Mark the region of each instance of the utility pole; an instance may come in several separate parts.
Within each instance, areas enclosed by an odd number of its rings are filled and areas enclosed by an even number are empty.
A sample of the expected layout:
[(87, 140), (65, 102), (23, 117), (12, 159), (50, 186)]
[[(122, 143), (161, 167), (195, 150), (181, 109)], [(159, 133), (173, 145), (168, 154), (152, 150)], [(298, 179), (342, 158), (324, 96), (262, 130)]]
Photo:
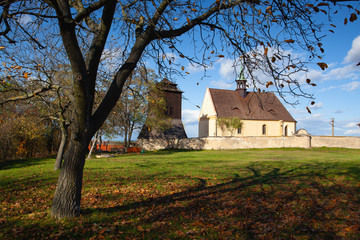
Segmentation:
[(330, 123), (332, 127), (332, 136), (334, 136), (334, 118), (331, 118), (330, 121)]

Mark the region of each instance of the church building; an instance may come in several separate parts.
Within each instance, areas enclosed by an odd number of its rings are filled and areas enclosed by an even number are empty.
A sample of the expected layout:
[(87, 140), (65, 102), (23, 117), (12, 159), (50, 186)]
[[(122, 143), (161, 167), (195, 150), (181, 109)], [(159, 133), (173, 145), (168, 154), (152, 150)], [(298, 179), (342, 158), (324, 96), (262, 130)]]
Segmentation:
[[(200, 113), (199, 122), (199, 137), (232, 136), (289, 136), (295, 134), (296, 130), (296, 120), (290, 114), (279, 100), (274, 93), (266, 92), (247, 92), (246, 81), (242, 75), (236, 82), (236, 90), (224, 90), (207, 88)], [(219, 118), (236, 118), (240, 119), (242, 123), (241, 127), (232, 131), (225, 129), (219, 125)]]

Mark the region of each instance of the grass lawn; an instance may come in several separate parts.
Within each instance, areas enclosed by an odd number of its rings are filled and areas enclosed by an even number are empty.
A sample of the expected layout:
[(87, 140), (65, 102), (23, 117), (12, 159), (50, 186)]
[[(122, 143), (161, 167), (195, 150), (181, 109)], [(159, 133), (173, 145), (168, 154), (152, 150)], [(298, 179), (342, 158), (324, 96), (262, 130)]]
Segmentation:
[(252, 150), (202, 151), (163, 151), (123, 155), (113, 158), (88, 160), (85, 166), (82, 200), (83, 215), (75, 219), (54, 220), (49, 216), (52, 199), (58, 175), (53, 169), (55, 159), (33, 159), (13, 161), (0, 163), (0, 239), (360, 239), (360, 150), (320, 148), (316, 149), (274, 149)]

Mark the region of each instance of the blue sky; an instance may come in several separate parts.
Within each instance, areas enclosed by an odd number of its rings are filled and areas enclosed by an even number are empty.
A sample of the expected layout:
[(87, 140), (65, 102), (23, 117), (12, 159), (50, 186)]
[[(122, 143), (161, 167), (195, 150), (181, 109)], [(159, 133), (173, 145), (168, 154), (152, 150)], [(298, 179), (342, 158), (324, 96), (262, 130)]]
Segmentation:
[[(325, 52), (322, 60), (327, 63), (329, 67), (324, 72), (315, 64), (308, 66), (310, 72), (298, 76), (299, 81), (303, 84), (304, 90), (315, 95), (316, 104), (310, 107), (309, 99), (299, 98), (295, 100), (299, 100), (299, 104), (294, 106), (287, 104), (283, 104), (297, 121), (297, 129), (305, 128), (311, 135), (331, 135), (331, 130), (330, 119), (335, 118), (335, 135), (340, 136), (360, 136), (360, 129), (356, 124), (360, 122), (360, 83), (359, 75), (360, 71), (360, 66), (355, 65), (360, 62), (360, 41), (359, 20), (352, 23), (343, 24), (345, 15), (340, 15), (333, 22), (336, 26), (334, 34), (329, 32), (327, 37), (323, 41)], [(195, 106), (197, 105), (201, 107), (206, 88), (235, 89), (235, 80), (236, 76), (233, 74), (232, 61), (226, 57), (218, 60), (207, 73), (210, 77), (200, 80), (203, 75), (202, 70), (194, 68), (189, 65), (186, 69), (191, 73), (184, 78), (175, 79), (178, 86), (183, 92), (184, 99), (182, 103), (182, 117), (188, 137), (198, 137), (198, 120), (200, 109)], [(318, 85), (316, 87), (308, 86), (305, 82), (305, 78), (309, 78)], [(309, 114), (305, 108), (309, 106), (312, 114)], [(287, 100), (294, 100), (291, 97)]]

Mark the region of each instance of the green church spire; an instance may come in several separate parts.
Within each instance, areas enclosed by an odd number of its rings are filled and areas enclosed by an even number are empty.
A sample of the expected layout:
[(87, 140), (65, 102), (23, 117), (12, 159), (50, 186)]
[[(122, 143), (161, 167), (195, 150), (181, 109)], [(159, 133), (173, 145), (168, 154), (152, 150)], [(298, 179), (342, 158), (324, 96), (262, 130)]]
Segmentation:
[(240, 72), (238, 76), (238, 79), (236, 80), (246, 80), (244, 74), (244, 69), (242, 65), (240, 67)]

